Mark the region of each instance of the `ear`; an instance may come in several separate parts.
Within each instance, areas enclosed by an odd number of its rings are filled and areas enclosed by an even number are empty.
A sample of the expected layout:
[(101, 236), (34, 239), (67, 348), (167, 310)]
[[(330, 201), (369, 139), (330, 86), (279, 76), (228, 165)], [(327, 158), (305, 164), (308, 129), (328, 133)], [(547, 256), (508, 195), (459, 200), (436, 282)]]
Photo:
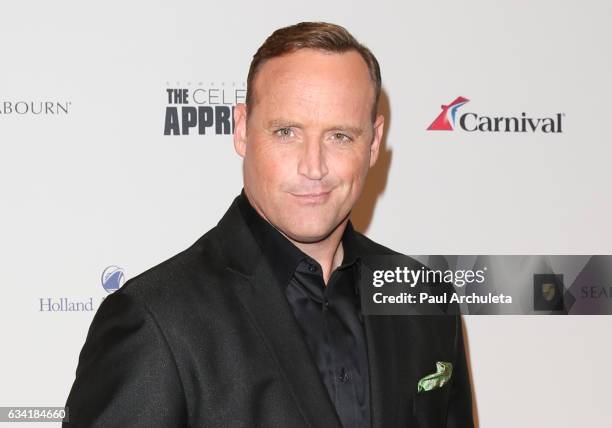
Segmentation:
[(374, 134), (372, 142), (370, 148), (370, 168), (374, 166), (378, 158), (380, 146), (382, 140), (384, 128), (384, 117), (382, 114), (378, 114), (375, 121), (373, 126)]
[(235, 151), (242, 157), (244, 158), (246, 151), (246, 104), (242, 103), (238, 103), (234, 108), (234, 130), (233, 139)]

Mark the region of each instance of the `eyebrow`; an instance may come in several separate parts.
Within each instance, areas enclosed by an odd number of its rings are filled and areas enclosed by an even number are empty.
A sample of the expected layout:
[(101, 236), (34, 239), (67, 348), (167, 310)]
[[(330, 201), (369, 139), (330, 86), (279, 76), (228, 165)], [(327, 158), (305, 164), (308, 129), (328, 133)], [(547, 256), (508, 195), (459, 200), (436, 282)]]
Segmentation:
[(299, 123), (293, 122), (290, 120), (279, 118), (281, 119), (276, 119), (270, 120), (267, 124), (267, 128), (282, 127), (293, 127), (300, 128), (304, 127)]
[[(281, 119), (274, 119), (269, 121), (266, 128), (285, 127), (292, 127), (302, 129), (303, 125), (299, 123), (286, 119), (279, 118)], [(364, 132), (363, 128), (345, 125), (338, 125), (336, 126), (332, 126), (325, 129), (325, 132), (334, 131), (341, 131), (348, 132), (352, 134), (356, 137), (360, 136)]]
[(364, 132), (362, 128), (350, 126), (337, 126), (329, 129), (326, 131), (336, 130), (341, 131), (345, 131), (352, 134), (356, 137), (359, 137)]

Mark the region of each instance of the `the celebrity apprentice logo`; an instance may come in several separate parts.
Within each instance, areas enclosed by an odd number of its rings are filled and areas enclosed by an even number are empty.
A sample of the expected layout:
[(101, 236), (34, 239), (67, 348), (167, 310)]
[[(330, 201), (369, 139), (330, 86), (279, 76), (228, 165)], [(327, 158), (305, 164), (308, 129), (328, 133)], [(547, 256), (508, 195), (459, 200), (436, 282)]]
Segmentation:
[(220, 82), (205, 86), (201, 83), (193, 84), (189, 82), (184, 86), (180, 84), (175, 87), (169, 87), (165, 89), (165, 96), (167, 105), (165, 110), (164, 135), (228, 135), (233, 133), (234, 127), (233, 112), (235, 104), (245, 102), (246, 94), (245, 84)]
[(464, 131), (471, 132), (487, 132), (534, 133), (538, 132), (547, 133), (563, 133), (563, 119), (566, 113), (557, 113), (551, 116), (545, 117), (530, 117), (524, 111), (520, 115), (512, 116), (497, 116), (487, 115), (471, 112), (467, 112), (459, 115), (457, 110), (470, 101), (467, 98), (460, 96), (447, 105), (441, 105), (442, 112), (435, 119), (427, 129), (431, 131), (452, 131), (458, 128)]

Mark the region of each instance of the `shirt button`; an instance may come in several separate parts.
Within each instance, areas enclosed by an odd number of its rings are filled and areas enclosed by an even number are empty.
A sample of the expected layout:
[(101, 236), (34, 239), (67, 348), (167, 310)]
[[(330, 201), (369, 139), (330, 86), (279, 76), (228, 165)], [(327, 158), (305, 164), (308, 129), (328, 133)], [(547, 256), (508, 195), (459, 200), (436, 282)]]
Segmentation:
[(338, 380), (343, 383), (345, 383), (349, 381), (351, 377), (349, 373), (343, 368), (340, 375), (338, 376)]
[(330, 303), (328, 299), (326, 298), (324, 301), (324, 303), (325, 307), (329, 307), (330, 305)]
[(308, 263), (308, 270), (311, 272), (316, 272), (317, 270), (317, 266), (312, 263)]

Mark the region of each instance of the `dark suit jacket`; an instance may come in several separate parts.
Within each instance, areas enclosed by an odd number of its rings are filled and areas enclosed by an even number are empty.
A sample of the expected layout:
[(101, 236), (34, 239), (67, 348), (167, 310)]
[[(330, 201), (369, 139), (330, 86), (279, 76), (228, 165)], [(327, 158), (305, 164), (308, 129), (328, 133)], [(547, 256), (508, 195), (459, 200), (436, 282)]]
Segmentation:
[[(76, 378), (67, 401), (69, 420), (65, 427), (307, 427), (340, 428), (340, 422), (289, 305), (270, 267), (244, 222), (235, 201), (220, 222), (188, 249), (127, 282), (122, 288), (106, 298), (95, 315), (79, 358)], [(373, 428), (424, 427), (472, 427), (471, 400), (460, 318), (456, 316), (364, 316), (364, 322), (368, 351), (372, 423)], [(420, 378), (435, 371), (435, 361), (451, 361), (454, 367), (452, 381), (440, 388), (417, 394), (417, 383)], [(391, 254), (390, 250), (358, 234), (358, 247), (362, 254)]]

